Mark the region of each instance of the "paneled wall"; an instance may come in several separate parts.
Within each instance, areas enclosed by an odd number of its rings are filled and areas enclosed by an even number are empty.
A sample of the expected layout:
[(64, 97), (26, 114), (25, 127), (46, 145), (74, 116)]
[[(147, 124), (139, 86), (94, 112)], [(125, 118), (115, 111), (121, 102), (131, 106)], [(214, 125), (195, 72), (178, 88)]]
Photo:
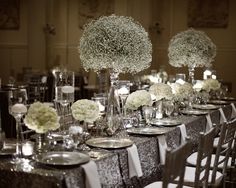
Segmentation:
[[(3, 83), (6, 83), (11, 74), (15, 76), (22, 71), (22, 67), (28, 66), (37, 70), (46, 71), (56, 65), (62, 64), (73, 70), (78, 71), (81, 69), (78, 51), (77, 48), (82, 31), (79, 27), (79, 18), (78, 13), (80, 0), (21, 0), (20, 7), (20, 30), (0, 30), (0, 60), (1, 64), (0, 73)], [(170, 38), (177, 33), (187, 29), (187, 0), (111, 0), (110, 3), (114, 3), (114, 13), (120, 15), (131, 16), (140, 22), (150, 34), (153, 45), (153, 61), (150, 69), (144, 72), (148, 72), (152, 69), (158, 69), (161, 64), (164, 64), (169, 74), (174, 74), (177, 72), (187, 72), (186, 69), (176, 69), (168, 65), (167, 49)], [(210, 36), (217, 46), (218, 50), (214, 66), (220, 79), (225, 81), (229, 81), (233, 83), (233, 95), (236, 96), (236, 78), (234, 75), (236, 65), (234, 65), (236, 57), (236, 1), (230, 0), (229, 18), (229, 23), (227, 28), (217, 28), (199, 29), (204, 31)], [(45, 30), (46, 23), (55, 28), (55, 34)], [(196, 73), (196, 78), (201, 78), (202, 73), (202, 69), (198, 69)], [(91, 80), (95, 83), (95, 74), (91, 74)], [(159, 24), (159, 28), (154, 27), (157, 22)], [(96, 0), (98, 2), (103, 0)]]

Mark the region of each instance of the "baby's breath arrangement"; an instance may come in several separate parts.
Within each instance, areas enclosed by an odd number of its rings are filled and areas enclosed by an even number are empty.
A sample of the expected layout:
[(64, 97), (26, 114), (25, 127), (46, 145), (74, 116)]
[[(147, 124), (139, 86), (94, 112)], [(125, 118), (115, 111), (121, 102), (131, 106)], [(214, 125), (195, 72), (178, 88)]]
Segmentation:
[(171, 39), (169, 44), (168, 51), (169, 62), (172, 66), (177, 67), (187, 66), (188, 67), (198, 67), (209, 66), (214, 59), (216, 55), (216, 47), (214, 43), (212, 41), (204, 32), (196, 30), (191, 28), (185, 31), (181, 32), (176, 35)]
[(80, 40), (79, 48), (80, 58), (83, 66), (85, 70), (92, 69), (97, 72), (103, 69), (114, 69), (112, 70), (119, 73), (123, 72), (136, 73), (141, 71), (149, 67), (152, 59), (152, 46), (148, 34), (142, 26), (131, 18), (122, 16), (110, 15), (112, 16), (104, 16), (100, 18), (89, 23), (85, 28), (82, 36)]

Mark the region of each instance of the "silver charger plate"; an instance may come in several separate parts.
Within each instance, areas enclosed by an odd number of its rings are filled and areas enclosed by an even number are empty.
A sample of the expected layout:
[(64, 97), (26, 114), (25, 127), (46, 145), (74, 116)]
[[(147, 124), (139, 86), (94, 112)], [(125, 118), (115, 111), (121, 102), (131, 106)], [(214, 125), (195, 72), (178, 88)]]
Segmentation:
[(196, 116), (201, 115), (205, 115), (209, 113), (208, 111), (204, 110), (191, 109), (189, 110), (182, 110), (181, 113), (187, 115), (198, 115)]
[(100, 138), (93, 138), (86, 141), (86, 144), (90, 146), (95, 147), (107, 149), (115, 149), (124, 148), (132, 145), (133, 143), (133, 141), (129, 139), (123, 138), (108, 138), (102, 137)]
[(154, 119), (151, 121), (151, 125), (158, 126), (170, 127), (175, 126), (182, 124), (183, 123), (179, 121), (174, 119)]
[(211, 104), (194, 104), (192, 107), (196, 109), (207, 110), (214, 110), (219, 108), (219, 106)]
[(168, 128), (164, 128), (154, 127), (140, 127), (138, 128), (132, 128), (127, 130), (128, 133), (131, 134), (146, 135), (150, 136), (153, 135), (159, 135), (164, 134), (172, 129)]
[(35, 161), (39, 163), (47, 165), (60, 166), (69, 166), (81, 164), (88, 162), (90, 159), (89, 155), (83, 153), (77, 152), (76, 152), (57, 151), (53, 152), (49, 152), (38, 155), (35, 156)]
[(209, 104), (222, 105), (227, 105), (231, 103), (229, 101), (221, 100), (212, 100), (208, 101)]

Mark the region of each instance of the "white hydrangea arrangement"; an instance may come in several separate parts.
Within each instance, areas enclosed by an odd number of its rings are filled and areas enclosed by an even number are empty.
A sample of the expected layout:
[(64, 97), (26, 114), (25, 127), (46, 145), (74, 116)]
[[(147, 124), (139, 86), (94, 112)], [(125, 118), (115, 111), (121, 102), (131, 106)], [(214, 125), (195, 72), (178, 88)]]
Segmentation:
[(221, 88), (221, 84), (218, 80), (214, 79), (207, 79), (203, 81), (202, 90), (204, 90), (208, 92), (215, 91), (219, 90)]
[(34, 130), (37, 133), (45, 133), (49, 131), (50, 130), (54, 130), (58, 129), (60, 125), (59, 122), (59, 118), (55, 109), (45, 104), (38, 102), (37, 102), (30, 105), (28, 112), (24, 120), (25, 125), (30, 129)]
[(169, 43), (168, 52), (169, 62), (172, 66), (177, 67), (187, 66), (188, 67), (197, 67), (210, 66), (214, 59), (216, 55), (216, 47), (214, 43), (212, 41), (204, 32), (196, 30), (191, 28), (185, 31), (179, 33), (172, 38)]
[(151, 94), (145, 90), (138, 90), (132, 93), (128, 96), (125, 104), (125, 108), (131, 110), (136, 110), (140, 107), (145, 106), (151, 106), (152, 104)]
[(152, 45), (147, 33), (143, 27), (140, 24), (129, 17), (112, 15), (110, 16), (103, 16), (98, 19), (91, 22), (85, 27), (84, 31), (80, 40), (79, 48), (80, 58), (83, 66), (85, 70), (91, 69), (97, 72), (103, 69), (114, 69), (112, 70), (119, 73), (122, 72), (137, 73), (149, 67), (152, 59)]
[(194, 90), (192, 84), (191, 84), (187, 82), (186, 82), (183, 84), (175, 83), (171, 85), (174, 96), (174, 99), (177, 101), (181, 102), (187, 99), (192, 95), (194, 94)]
[(71, 108), (73, 117), (77, 120), (82, 121), (89, 123), (93, 123), (95, 121), (100, 117), (99, 112), (99, 108), (98, 104), (94, 101), (86, 99), (80, 99), (82, 100), (78, 100), (72, 104)]
[(163, 99), (172, 100), (173, 96), (172, 90), (170, 86), (166, 84), (162, 83), (159, 83), (155, 84), (151, 86), (150, 85), (149, 92), (155, 96), (157, 101)]

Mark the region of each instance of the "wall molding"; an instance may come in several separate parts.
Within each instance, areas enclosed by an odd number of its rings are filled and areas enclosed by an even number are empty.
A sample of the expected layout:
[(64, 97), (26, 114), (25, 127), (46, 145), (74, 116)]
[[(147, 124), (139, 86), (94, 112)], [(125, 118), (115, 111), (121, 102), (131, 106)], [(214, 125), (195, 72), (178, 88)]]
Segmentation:
[(28, 48), (28, 44), (26, 43), (0, 43), (0, 49), (27, 49)]

